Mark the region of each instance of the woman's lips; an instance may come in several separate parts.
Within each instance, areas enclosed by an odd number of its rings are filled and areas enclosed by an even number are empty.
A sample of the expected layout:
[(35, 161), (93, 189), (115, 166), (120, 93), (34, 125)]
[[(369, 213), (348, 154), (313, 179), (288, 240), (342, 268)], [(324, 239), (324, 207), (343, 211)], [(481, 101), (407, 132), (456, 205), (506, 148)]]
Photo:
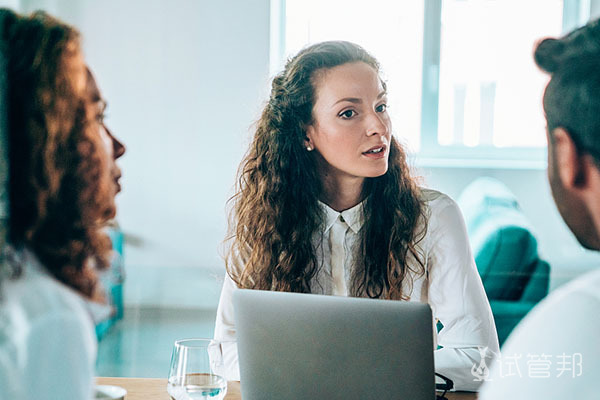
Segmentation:
[(362, 153), (364, 156), (375, 159), (379, 159), (385, 157), (386, 155), (387, 146), (385, 144), (381, 145), (375, 146), (368, 150)]

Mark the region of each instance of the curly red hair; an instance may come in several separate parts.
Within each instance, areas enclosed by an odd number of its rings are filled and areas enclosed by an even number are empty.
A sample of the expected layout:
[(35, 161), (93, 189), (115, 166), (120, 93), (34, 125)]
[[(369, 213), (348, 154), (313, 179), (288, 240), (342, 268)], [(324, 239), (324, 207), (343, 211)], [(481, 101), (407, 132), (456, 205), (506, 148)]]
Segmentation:
[(8, 83), (10, 182), (9, 188), (10, 208), (9, 241), (17, 248), (28, 247), (57, 279), (89, 298), (95, 298), (99, 295), (96, 270), (108, 267), (111, 251), (110, 238), (102, 231), (106, 224), (115, 214), (114, 198), (106, 172), (109, 168), (100, 137), (96, 106), (90, 94), (90, 77), (81, 52), (79, 33), (72, 27), (44, 13), (39, 12), (26, 17), (10, 12), (5, 19), (3, 37), (8, 45)]

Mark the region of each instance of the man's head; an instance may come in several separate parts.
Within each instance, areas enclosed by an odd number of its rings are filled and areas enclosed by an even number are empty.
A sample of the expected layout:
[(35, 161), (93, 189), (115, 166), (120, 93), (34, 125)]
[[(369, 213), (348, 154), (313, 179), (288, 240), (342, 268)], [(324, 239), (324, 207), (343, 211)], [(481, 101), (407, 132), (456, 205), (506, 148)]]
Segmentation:
[(581, 244), (587, 248), (600, 250), (600, 21), (596, 20), (559, 39), (545, 39), (538, 44), (534, 56), (538, 66), (552, 76), (545, 91), (543, 103), (547, 121), (548, 147), (548, 176), (553, 195), (560, 213)]

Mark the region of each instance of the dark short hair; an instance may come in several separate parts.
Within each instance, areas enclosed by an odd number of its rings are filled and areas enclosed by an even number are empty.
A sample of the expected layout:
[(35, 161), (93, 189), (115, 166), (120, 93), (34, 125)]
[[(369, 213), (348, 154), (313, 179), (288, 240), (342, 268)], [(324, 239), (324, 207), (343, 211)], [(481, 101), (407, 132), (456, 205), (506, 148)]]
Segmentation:
[(537, 45), (534, 55), (536, 64), (551, 75), (550, 81), (545, 90), (543, 104), (550, 136), (553, 130), (560, 127), (568, 131), (578, 150), (590, 154), (600, 166), (600, 20), (595, 20), (561, 38), (549, 38), (542, 41)]

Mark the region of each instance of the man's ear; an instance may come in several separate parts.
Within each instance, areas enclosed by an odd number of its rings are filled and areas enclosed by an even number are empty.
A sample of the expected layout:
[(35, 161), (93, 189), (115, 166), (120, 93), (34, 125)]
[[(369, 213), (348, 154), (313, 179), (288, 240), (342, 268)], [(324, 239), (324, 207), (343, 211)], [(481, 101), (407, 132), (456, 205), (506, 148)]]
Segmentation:
[(552, 133), (553, 138), (552, 142), (554, 157), (553, 157), (555, 172), (559, 177), (563, 187), (573, 190), (579, 190), (585, 188), (588, 183), (589, 173), (587, 163), (583, 154), (579, 152), (569, 132), (560, 127), (555, 129)]

